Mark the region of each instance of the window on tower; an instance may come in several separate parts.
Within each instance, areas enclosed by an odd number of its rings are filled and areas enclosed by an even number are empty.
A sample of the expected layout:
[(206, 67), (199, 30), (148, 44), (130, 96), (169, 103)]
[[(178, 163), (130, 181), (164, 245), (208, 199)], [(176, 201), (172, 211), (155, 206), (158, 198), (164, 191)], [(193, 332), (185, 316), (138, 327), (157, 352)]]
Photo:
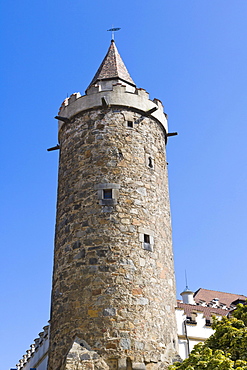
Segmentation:
[(117, 200), (119, 191), (120, 185), (115, 183), (105, 183), (101, 184), (97, 184), (93, 187), (97, 190), (98, 200), (99, 198), (99, 204), (104, 206), (108, 206), (110, 207), (116, 204), (117, 204)]
[(103, 199), (112, 199), (112, 189), (103, 189)]
[(143, 247), (145, 250), (152, 251), (152, 249), (150, 241), (150, 235), (146, 234), (144, 234), (144, 240)]
[(148, 160), (148, 164), (149, 168), (153, 168), (153, 161), (151, 157), (149, 155)]
[(146, 234), (144, 234), (144, 243), (150, 244), (150, 235)]
[(154, 170), (155, 165), (154, 158), (153, 156), (148, 153), (146, 153), (146, 164), (148, 168)]
[(141, 227), (138, 228), (139, 234), (139, 240), (141, 243), (143, 249), (148, 251), (152, 252), (154, 248), (154, 232), (153, 230)]

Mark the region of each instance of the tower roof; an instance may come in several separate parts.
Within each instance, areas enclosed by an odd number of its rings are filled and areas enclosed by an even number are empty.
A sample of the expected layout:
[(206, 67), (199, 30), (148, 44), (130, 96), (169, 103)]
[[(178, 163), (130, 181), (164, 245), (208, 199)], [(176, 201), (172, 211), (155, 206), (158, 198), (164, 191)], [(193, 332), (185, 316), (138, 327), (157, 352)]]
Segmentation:
[(88, 87), (89, 89), (93, 85), (102, 80), (108, 80), (119, 79), (130, 84), (135, 87), (136, 86), (129, 73), (119, 53), (115, 44), (113, 39), (107, 53), (100, 66)]

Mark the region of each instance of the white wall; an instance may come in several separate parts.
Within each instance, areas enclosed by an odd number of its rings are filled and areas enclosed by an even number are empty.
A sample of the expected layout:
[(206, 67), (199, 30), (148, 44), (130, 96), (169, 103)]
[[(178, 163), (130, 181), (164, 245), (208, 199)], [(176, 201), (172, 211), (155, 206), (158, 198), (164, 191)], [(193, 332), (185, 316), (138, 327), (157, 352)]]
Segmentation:
[[(194, 345), (200, 343), (198, 342), (203, 342), (210, 336), (215, 332), (210, 326), (206, 326), (206, 320), (202, 312), (197, 312), (195, 317), (196, 325), (192, 324), (186, 323), (187, 335), (189, 342), (189, 347), (190, 353), (194, 346)], [(184, 323), (186, 320), (186, 315), (183, 309), (177, 308), (176, 310), (177, 328), (178, 336), (179, 352), (180, 358), (184, 359), (188, 357), (188, 346), (186, 337), (185, 332), (185, 328)]]

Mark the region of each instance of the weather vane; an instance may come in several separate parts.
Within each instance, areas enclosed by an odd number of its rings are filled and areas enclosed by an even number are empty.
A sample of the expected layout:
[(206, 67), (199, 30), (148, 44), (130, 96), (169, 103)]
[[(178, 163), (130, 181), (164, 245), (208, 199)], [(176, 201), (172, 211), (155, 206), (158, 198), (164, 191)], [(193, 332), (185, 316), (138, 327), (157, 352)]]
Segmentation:
[(122, 28), (110, 28), (112, 29), (108, 29), (107, 31), (111, 31), (112, 33), (112, 40), (114, 40), (114, 32), (118, 31)]

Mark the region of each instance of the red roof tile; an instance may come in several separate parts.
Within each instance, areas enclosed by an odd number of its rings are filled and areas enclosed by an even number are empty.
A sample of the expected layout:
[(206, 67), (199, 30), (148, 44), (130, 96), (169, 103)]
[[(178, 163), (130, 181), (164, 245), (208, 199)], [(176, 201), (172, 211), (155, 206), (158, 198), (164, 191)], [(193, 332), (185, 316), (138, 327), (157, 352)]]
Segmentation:
[(219, 299), (219, 303), (225, 304), (229, 310), (231, 303), (239, 299), (245, 301), (247, 298), (246, 296), (242, 295), (235, 294), (222, 292), (204, 289), (200, 287), (194, 294), (194, 299), (196, 303), (199, 303), (199, 301), (205, 301), (208, 305), (213, 299), (217, 298)]
[(179, 301), (177, 301), (177, 307), (183, 309), (186, 315), (190, 317), (191, 313), (201, 312), (203, 313), (205, 318), (208, 319), (212, 316), (214, 315), (219, 316), (225, 316), (230, 312), (227, 310), (218, 308), (206, 307), (198, 305), (196, 305), (186, 304)]

